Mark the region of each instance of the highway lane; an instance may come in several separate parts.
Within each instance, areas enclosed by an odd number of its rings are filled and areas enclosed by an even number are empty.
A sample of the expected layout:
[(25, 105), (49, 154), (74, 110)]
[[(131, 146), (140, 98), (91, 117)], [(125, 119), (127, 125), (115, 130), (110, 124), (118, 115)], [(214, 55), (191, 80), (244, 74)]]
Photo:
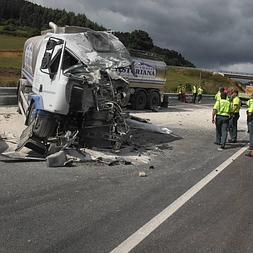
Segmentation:
[[(244, 145), (244, 143), (232, 146), (223, 152), (217, 151), (217, 147), (213, 145), (214, 133), (213, 129), (203, 131), (199, 129), (185, 128), (173, 128), (174, 133), (182, 137), (183, 139), (170, 143), (171, 148), (157, 152), (156, 158), (152, 163), (154, 169), (150, 170), (149, 165), (133, 166), (115, 166), (111, 167), (93, 163), (81, 164), (71, 168), (47, 168), (45, 163), (26, 163), (12, 164), (0, 163), (0, 252), (108, 252), (113, 249), (134, 232), (176, 199)], [(138, 172), (144, 170), (149, 176), (142, 178), (138, 176)], [(144, 246), (135, 250), (146, 251), (149, 247)], [(244, 139), (244, 133), (240, 133)]]
[(230, 252), (237, 253), (241, 252), (248, 253), (253, 251), (253, 223), (252, 219), (253, 213), (253, 204), (252, 200), (253, 190), (253, 163), (251, 158), (242, 155), (225, 169), (220, 176), (217, 177), (205, 187), (202, 191), (197, 194), (176, 213), (136, 247), (130, 252), (185, 252), (189, 253), (204, 252)]

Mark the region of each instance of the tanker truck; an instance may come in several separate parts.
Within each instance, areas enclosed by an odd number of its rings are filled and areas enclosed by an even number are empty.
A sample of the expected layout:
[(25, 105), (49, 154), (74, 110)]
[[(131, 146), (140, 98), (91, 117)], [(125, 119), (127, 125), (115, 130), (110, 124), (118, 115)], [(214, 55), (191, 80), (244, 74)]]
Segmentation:
[(21, 135), (17, 150), (25, 146), (45, 155), (53, 145), (63, 146), (71, 142), (76, 142), (78, 146), (91, 146), (95, 145), (106, 146), (110, 145), (115, 148), (119, 147), (128, 134), (129, 128), (125, 122), (126, 114), (122, 111), (121, 106), (131, 96), (128, 81), (118, 73), (122, 70), (133, 65), (129, 53), (122, 43), (111, 33), (104, 31), (94, 31), (90, 29), (81, 27), (58, 27), (55, 23), (49, 22), (51, 29), (43, 32), (40, 36), (33, 37), (25, 41), (21, 75), (18, 86), (18, 104), (20, 112), (24, 115), (26, 128)]
[[(142, 110), (146, 108), (148, 109), (152, 109), (161, 105), (164, 107), (168, 107), (168, 102), (164, 94), (164, 90), (166, 79), (166, 63), (155, 57), (150, 55), (146, 52), (137, 50), (131, 50), (130, 53), (132, 57), (132, 70), (130, 67), (118, 69), (119, 75), (125, 78), (129, 82), (130, 92), (130, 96), (129, 101), (125, 98), (125, 102), (129, 102), (131, 105), (132, 109)], [(135, 57), (136, 54), (139, 57)]]

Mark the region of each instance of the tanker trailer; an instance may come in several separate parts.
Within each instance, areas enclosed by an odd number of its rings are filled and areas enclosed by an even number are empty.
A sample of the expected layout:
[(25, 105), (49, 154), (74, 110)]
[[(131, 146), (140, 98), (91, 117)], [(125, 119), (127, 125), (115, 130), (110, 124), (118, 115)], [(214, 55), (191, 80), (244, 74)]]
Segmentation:
[(50, 21), (49, 25), (52, 29), (42, 32), (41, 36), (31, 38), (25, 41), (21, 75), (18, 86), (18, 103), (20, 111), (25, 117), (26, 128), (21, 135), (17, 150), (25, 146), (40, 153), (46, 154), (51, 144), (64, 145), (64, 141), (69, 140), (74, 136), (78, 146), (91, 146), (95, 145), (119, 147), (128, 133), (128, 127), (125, 121), (125, 115), (121, 109), (121, 102), (129, 95), (130, 89), (127, 81), (122, 77), (118, 75), (117, 70), (131, 66), (131, 58), (128, 52), (121, 42), (113, 34), (103, 31), (94, 31), (90, 29), (81, 27), (59, 27)]
[[(148, 109), (152, 109), (161, 105), (167, 107), (168, 105), (165, 100), (164, 94), (164, 90), (166, 81), (166, 63), (159, 59), (150, 56), (147, 59), (147, 55), (141, 51), (138, 51), (138, 57), (135, 56), (136, 50), (130, 50), (133, 62), (132, 65), (132, 70), (130, 67), (122, 69), (118, 69), (119, 75), (123, 77), (128, 80), (130, 89), (131, 90), (129, 100), (130, 104), (133, 109), (142, 110), (146, 108)], [(127, 101), (126, 99), (123, 101)]]

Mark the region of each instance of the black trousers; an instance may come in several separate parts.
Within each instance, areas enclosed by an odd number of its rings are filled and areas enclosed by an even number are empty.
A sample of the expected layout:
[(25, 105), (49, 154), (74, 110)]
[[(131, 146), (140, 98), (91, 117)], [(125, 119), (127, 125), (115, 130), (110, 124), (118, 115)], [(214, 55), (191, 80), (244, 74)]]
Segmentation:
[(197, 93), (193, 93), (192, 96), (192, 103), (196, 103), (196, 101)]

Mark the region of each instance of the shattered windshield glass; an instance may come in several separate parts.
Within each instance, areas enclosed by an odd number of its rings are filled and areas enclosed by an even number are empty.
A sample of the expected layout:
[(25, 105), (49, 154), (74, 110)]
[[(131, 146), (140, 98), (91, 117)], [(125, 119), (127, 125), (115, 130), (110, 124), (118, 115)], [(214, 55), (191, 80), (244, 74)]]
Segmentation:
[(90, 41), (92, 45), (94, 50), (100, 52), (111, 52), (115, 51), (115, 50), (112, 43), (111, 42), (110, 38), (108, 33), (101, 33), (89, 31), (89, 32), (86, 33), (87, 36), (89, 41)]
[(82, 34), (78, 34), (69, 36), (66, 36), (67, 41), (66, 46), (87, 66), (90, 71), (113, 69), (125, 67), (129, 66), (131, 63), (131, 58), (128, 51), (123, 44), (119, 41), (117, 37), (107, 32), (101, 32), (89, 31)]

